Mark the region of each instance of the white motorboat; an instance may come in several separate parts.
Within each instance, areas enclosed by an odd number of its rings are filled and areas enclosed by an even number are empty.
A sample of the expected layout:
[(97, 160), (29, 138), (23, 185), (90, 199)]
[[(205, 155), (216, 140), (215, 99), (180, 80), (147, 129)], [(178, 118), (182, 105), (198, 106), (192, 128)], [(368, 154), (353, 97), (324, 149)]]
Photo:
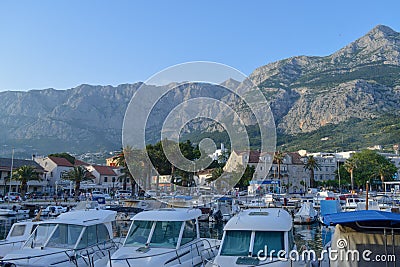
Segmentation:
[(363, 202), (365, 202), (365, 200), (357, 197), (351, 196), (353, 197), (350, 197), (346, 198), (345, 203), (343, 206), (343, 209), (346, 211), (352, 211), (356, 210), (358, 203)]
[(211, 259), (217, 252), (218, 240), (200, 238), (199, 232), (198, 219), (201, 215), (200, 209), (175, 208), (144, 211), (135, 215), (123, 245), (112, 255), (107, 266), (117, 267), (126, 266), (187, 266), (197, 266), (202, 264), (205, 259)]
[[(50, 205), (51, 206), (48, 206), (44, 209), (42, 209), (41, 214), (43, 216), (57, 216), (65, 212), (67, 212), (67, 207)], [(35, 210), (34, 214), (36, 215), (39, 213), (40, 209), (39, 210)]]
[(308, 202), (304, 202), (306, 203), (303, 203), (300, 209), (294, 216), (294, 223), (297, 224), (311, 224), (317, 221), (318, 215), (317, 211), (313, 208), (313, 204)]
[(21, 247), (35, 229), (41, 222), (39, 221), (35, 221), (37, 222), (27, 220), (26, 221), (16, 222), (13, 224), (8, 233), (6, 238), (5, 239), (0, 241), (0, 258), (2, 258), (7, 254), (13, 250), (21, 248)]
[(243, 210), (228, 221), (224, 228), (224, 232), (221, 245), (218, 254), (215, 259), (207, 263), (206, 267), (218, 266), (222, 267), (247, 266), (307, 266), (308, 262), (298, 259), (293, 260), (289, 258), (289, 252), (297, 250), (293, 237), (293, 228), (292, 218), (288, 212), (280, 208), (267, 208), (265, 209), (253, 209)]
[[(381, 210), (381, 209), (378, 202), (374, 200), (368, 200), (368, 210)], [(367, 201), (357, 202), (357, 206), (355, 210), (358, 211), (363, 210), (367, 210)]]
[(11, 203), (7, 204), (5, 203), (0, 205), (0, 216), (13, 216), (23, 214), (29, 214), (29, 210), (27, 209), (23, 209), (21, 205), (15, 203)]
[(315, 209), (316, 208), (320, 207), (320, 201), (323, 200), (333, 200), (337, 199), (336, 195), (333, 192), (329, 191), (321, 191), (317, 193), (316, 194), (313, 199), (314, 205)]
[(0, 208), (0, 216), (14, 216), (18, 213), (16, 211), (11, 209), (5, 208)]
[(4, 256), (0, 263), (3, 266), (106, 266), (108, 250), (111, 254), (117, 249), (117, 245), (113, 240), (112, 223), (115, 219), (116, 215), (116, 211), (98, 210), (89, 210), (83, 211), (79, 210), (61, 214), (53, 220), (42, 221), (36, 228), (21, 248), (16, 249)]

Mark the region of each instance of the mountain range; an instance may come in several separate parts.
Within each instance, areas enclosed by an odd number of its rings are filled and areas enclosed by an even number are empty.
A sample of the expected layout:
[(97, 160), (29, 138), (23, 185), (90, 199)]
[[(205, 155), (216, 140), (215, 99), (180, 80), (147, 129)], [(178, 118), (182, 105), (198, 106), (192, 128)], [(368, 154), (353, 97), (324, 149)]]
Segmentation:
[[(256, 69), (249, 77), (262, 91), (268, 100), (277, 126), (278, 144), (288, 149), (355, 149), (361, 146), (377, 144), (391, 145), (400, 141), (396, 139), (400, 134), (400, 123), (398, 118), (400, 114), (400, 34), (385, 25), (378, 25), (365, 35), (332, 54), (324, 57), (308, 56), (296, 56), (271, 63)], [(124, 114), (130, 99), (140, 86), (155, 87), (138, 83), (115, 86), (96, 86), (84, 84), (68, 90), (45, 89), (41, 90), (0, 92), (0, 138), (3, 146), (7, 145), (20, 148), (21, 152), (42, 154), (65, 151), (80, 153), (88, 151), (115, 150), (121, 147), (121, 131)], [(187, 98), (207, 95), (216, 99), (220, 99), (237, 106), (236, 100), (224, 91), (216, 90), (215, 86), (195, 84), (172, 92), (167, 105), (161, 105), (160, 119), (163, 117), (162, 112)], [(229, 84), (240, 87), (244, 85), (232, 80), (228, 80)], [(192, 127), (191, 132), (199, 131), (199, 127)], [(251, 121), (242, 116), (250, 126)], [(206, 131), (212, 131), (209, 123)]]

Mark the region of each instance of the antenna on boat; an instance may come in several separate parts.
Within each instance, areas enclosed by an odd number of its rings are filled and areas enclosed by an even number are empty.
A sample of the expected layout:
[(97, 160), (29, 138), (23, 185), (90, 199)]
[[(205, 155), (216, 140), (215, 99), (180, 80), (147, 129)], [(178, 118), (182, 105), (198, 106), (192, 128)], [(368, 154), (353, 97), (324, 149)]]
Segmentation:
[(42, 212), (42, 208), (40, 208), (39, 212), (37, 214), (33, 220), (32, 219), (33, 222), (40, 221), (40, 219)]

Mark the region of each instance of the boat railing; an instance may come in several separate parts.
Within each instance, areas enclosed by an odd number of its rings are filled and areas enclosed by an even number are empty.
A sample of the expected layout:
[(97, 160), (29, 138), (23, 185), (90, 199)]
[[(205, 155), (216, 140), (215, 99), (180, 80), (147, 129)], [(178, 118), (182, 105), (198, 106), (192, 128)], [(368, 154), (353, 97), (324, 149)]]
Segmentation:
[(119, 248), (120, 243), (111, 239), (104, 242), (97, 243), (88, 247), (81, 249), (68, 249), (60, 251), (54, 252), (44, 253), (39, 255), (29, 256), (14, 258), (4, 259), (0, 259), (0, 266), (3, 266), (5, 263), (20, 260), (28, 260), (36, 258), (44, 257), (48, 256), (65, 254), (66, 256), (65, 260), (61, 260), (58, 262), (52, 264), (60, 264), (66, 262), (71, 262), (78, 267), (78, 259), (82, 258), (88, 266), (94, 266), (94, 260), (96, 257), (101, 258), (107, 256), (107, 250), (109, 253), (113, 250), (114, 251)]
[(17, 246), (17, 243), (20, 247), (25, 241), (22, 240), (18, 241), (9, 241), (5, 239), (4, 240), (0, 240), (0, 248), (5, 245), (10, 246)]
[[(193, 267), (194, 266), (193, 259), (194, 261), (194, 256), (192, 252), (195, 248), (197, 252), (196, 256), (200, 256), (203, 263), (206, 263), (206, 259), (210, 259), (215, 257), (218, 249), (220, 245), (218, 241), (213, 239), (214, 244), (208, 239), (202, 238), (190, 244), (186, 244), (180, 247), (179, 248), (156, 254), (147, 255), (134, 257), (120, 258), (112, 258), (109, 252), (109, 266), (112, 267), (112, 262), (122, 261), (126, 262), (127, 266), (131, 267), (132, 265), (128, 262), (131, 260), (143, 259), (151, 257), (155, 257), (173, 253), (175, 253), (176, 256), (165, 263), (166, 264), (171, 262), (177, 260), (179, 264), (182, 264), (181, 258), (189, 253), (191, 253), (192, 258), (191, 258)], [(204, 257), (204, 252), (208, 253), (207, 254), (207, 258)], [(206, 242), (208, 246), (204, 246), (204, 242)], [(185, 249), (189, 249), (189, 251), (185, 251)]]

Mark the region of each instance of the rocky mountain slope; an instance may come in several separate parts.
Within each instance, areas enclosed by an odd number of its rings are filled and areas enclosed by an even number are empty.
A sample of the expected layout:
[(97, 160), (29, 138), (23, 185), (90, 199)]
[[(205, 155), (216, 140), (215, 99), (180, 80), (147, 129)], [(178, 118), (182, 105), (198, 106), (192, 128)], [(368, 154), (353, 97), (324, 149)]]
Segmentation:
[(280, 131), (289, 134), (314, 131), (320, 127), (330, 123), (336, 124), (347, 120), (352, 117), (361, 119), (378, 117), (384, 114), (400, 114), (400, 108), (400, 40), (400, 34), (385, 26), (378, 25), (364, 36), (331, 55), (324, 57), (314, 57), (300, 56), (278, 61), (256, 69), (249, 77), (258, 84), (269, 98)]
[[(400, 116), (400, 34), (386, 26), (378, 25), (364, 36), (329, 56), (322, 57), (298, 56), (278, 61), (256, 69), (249, 78), (259, 86), (270, 102), (271, 108), (274, 114), (278, 132), (287, 136), (313, 132), (327, 125), (337, 125), (355, 118), (363, 120), (374, 119), (387, 115)], [(141, 83), (119, 85), (118, 87), (82, 85), (68, 90), (33, 90), (26, 92), (0, 91), (0, 143), (21, 147), (33, 147), (40, 153), (64, 151), (80, 152), (87, 151), (96, 151), (100, 149), (117, 149), (121, 147), (121, 129), (125, 110), (132, 96)], [(229, 102), (233, 105), (237, 105), (236, 100), (227, 94), (208, 85), (193, 85), (185, 91), (175, 91), (156, 111), (154, 121), (165, 116), (161, 113), (184, 99), (204, 95)], [(247, 123), (252, 124), (246, 113), (243, 117)], [(235, 80), (228, 83), (240, 86)]]

